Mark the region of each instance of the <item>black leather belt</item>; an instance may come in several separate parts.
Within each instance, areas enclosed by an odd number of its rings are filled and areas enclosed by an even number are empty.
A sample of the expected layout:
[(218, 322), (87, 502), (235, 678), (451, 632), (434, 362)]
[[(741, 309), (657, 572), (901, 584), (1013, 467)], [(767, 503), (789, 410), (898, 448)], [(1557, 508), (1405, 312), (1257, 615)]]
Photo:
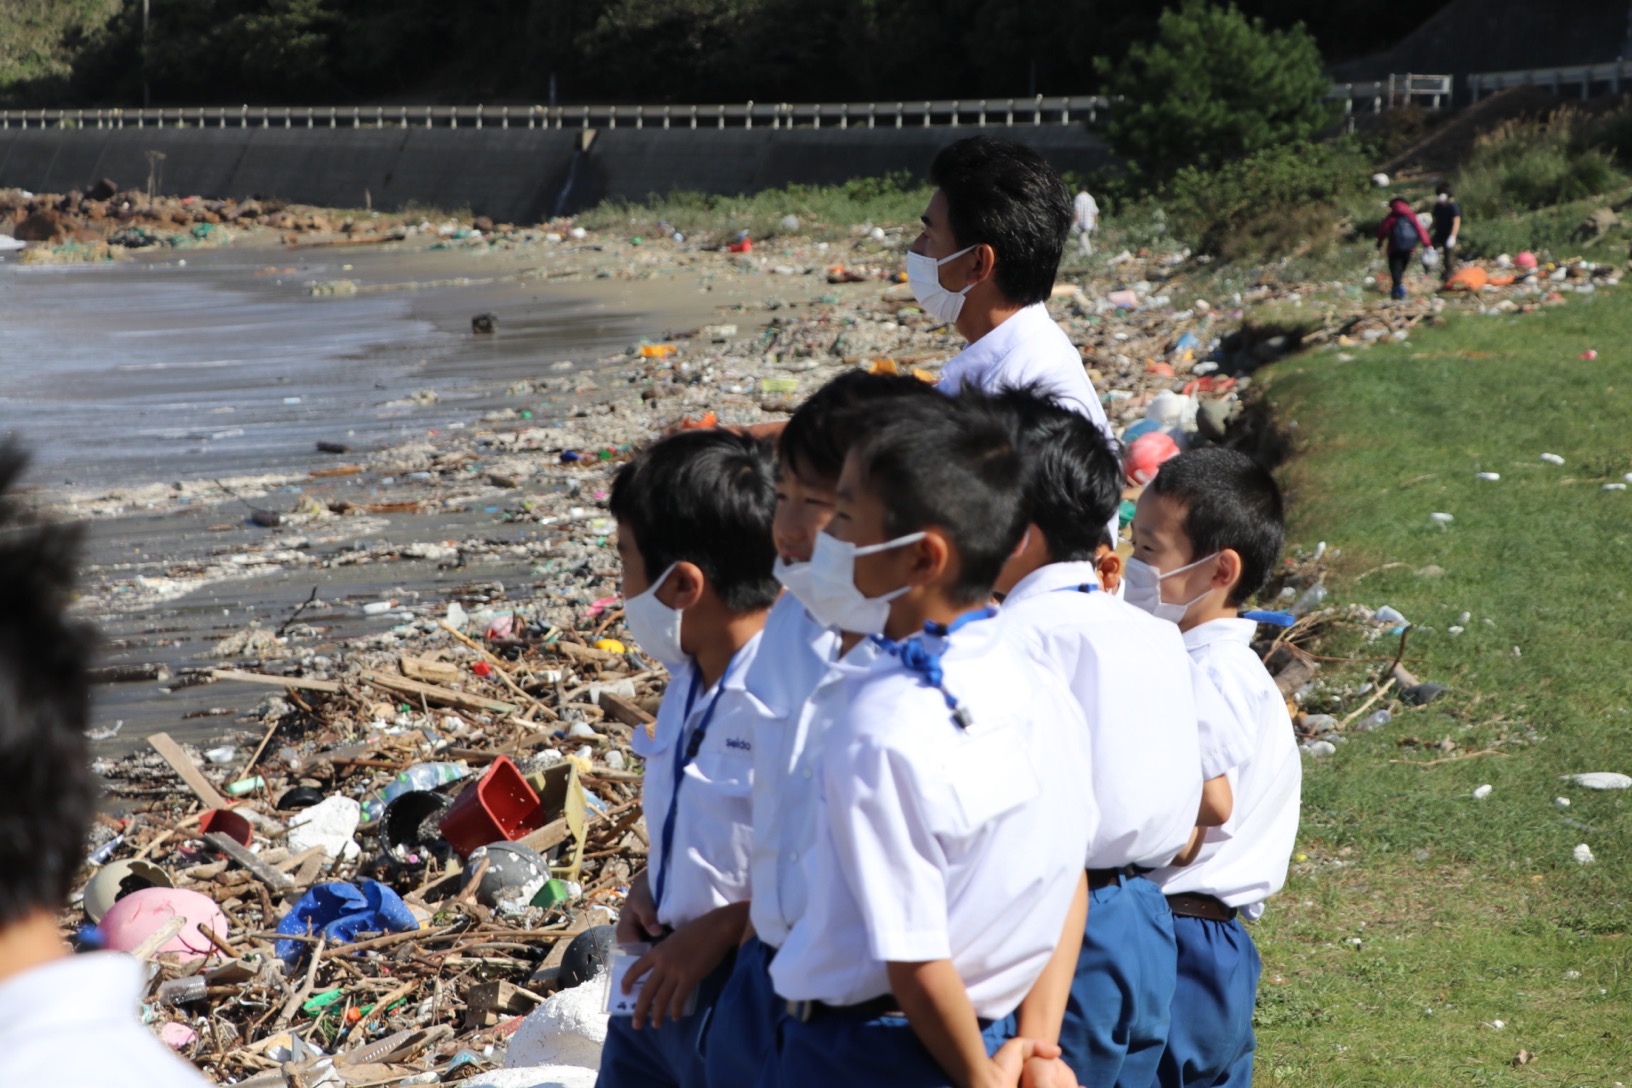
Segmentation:
[(1104, 869), (1086, 869), (1090, 891), (1099, 890), (1121, 881), (1145, 875), (1149, 869), (1130, 864), (1118, 868)]
[(1238, 913), (1236, 909), (1227, 905), (1214, 896), (1201, 893), (1179, 893), (1166, 896), (1170, 911), (1176, 915), (1225, 922), (1234, 920)]
[(818, 1001), (786, 1001), (788, 1016), (801, 1023), (807, 1023), (827, 1015), (842, 1015), (868, 1019), (880, 1017), (905, 1017), (893, 995), (886, 994), (870, 1000), (853, 1005), (837, 1006)]

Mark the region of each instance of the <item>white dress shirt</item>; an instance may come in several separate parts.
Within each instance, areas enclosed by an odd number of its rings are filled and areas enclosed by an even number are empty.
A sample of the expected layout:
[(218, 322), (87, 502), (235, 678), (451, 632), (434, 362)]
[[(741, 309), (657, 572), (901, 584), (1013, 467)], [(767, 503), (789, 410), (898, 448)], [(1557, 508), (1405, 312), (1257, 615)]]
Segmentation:
[[(761, 635), (756, 635), (738, 651), (721, 679), (694, 699), (688, 714), (686, 705), (698, 670), (694, 663), (671, 680), (659, 708), (652, 737), (642, 728), (633, 729), (630, 749), (645, 761), (642, 804), (649, 840), (648, 878), (654, 897), (664, 885), (656, 913), (661, 923), (677, 928), (716, 908), (748, 899), (751, 834), (751, 797), (756, 723), (767, 715), (765, 708), (743, 683), (760, 647)], [(696, 758), (685, 768), (674, 819), (673, 858), (663, 855), (662, 831), (674, 792), (676, 764), (712, 707), (713, 711)]]
[[(1062, 682), (1036, 664), (995, 619), (959, 627), (949, 639), (921, 635), (929, 649), (943, 651), (944, 680), (940, 691), (890, 653), (881, 653), (866, 667), (841, 662), (845, 691), (838, 716), (826, 728), (814, 848), (808, 856), (809, 902), (771, 966), (775, 991), (784, 998), (851, 1006), (889, 993), (888, 962), (952, 961), (978, 1016), (997, 1020), (1015, 1009), (1036, 981), (1058, 942), (1098, 815), (1090, 790), (1093, 761), (1082, 716)], [(966, 729), (956, 724), (943, 692), (950, 693), (969, 717)]]
[[(803, 858), (814, 841), (817, 787), (816, 774), (820, 767), (820, 736), (811, 736), (812, 723), (823, 724), (829, 719), (817, 715), (817, 704), (828, 702), (842, 690), (841, 677), (832, 670), (839, 644), (838, 634), (817, 624), (791, 593), (784, 593), (772, 609), (761, 637), (761, 649), (746, 677), (746, 686), (766, 707), (766, 716), (756, 724), (752, 817), (751, 918), (756, 935), (770, 946), (781, 947), (793, 923), (804, 911), (806, 890)], [(866, 639), (851, 654), (871, 654), (874, 645)]]
[(1087, 868), (1105, 869), (1134, 864), (1150, 869), (1168, 863), (1188, 842), (1198, 814), (1202, 785), (1197, 705), (1193, 686), (1174, 682), (1193, 670), (1178, 628), (1100, 591), (1092, 562), (1046, 564), (1022, 579), (1005, 598), (1002, 618), (1048, 668), (1066, 682), (1085, 717), (1093, 755), (1093, 795), (1100, 811), (1098, 830), (1087, 853)]
[(1186, 892), (1211, 894), (1252, 920), (1262, 914), (1263, 900), (1283, 887), (1299, 824), (1302, 766), (1285, 700), (1250, 645), (1256, 630), (1255, 621), (1232, 618), (1210, 621), (1184, 633), (1186, 648), (1253, 736), (1250, 754), (1227, 773), (1234, 796), (1232, 816), (1222, 827), (1208, 829), (1197, 860), (1189, 866), (1159, 870), (1151, 875), (1168, 895)]
[(116, 1084), (146, 1088), (207, 1088), (209, 1082), (156, 1038), (136, 1017), (144, 988), (143, 965), (123, 953), (101, 952), (63, 957), (0, 981), (0, 1085), (60, 1088), (107, 1088)]
[[(1048, 313), (1046, 305), (1039, 303), (1022, 308), (945, 364), (936, 388), (953, 395), (967, 384), (992, 393), (1006, 387), (1034, 385), (1093, 422), (1116, 449), (1116, 439), (1098, 395), (1088, 377), (1080, 351)], [(1107, 527), (1113, 544), (1119, 535), (1118, 517), (1114, 515)]]

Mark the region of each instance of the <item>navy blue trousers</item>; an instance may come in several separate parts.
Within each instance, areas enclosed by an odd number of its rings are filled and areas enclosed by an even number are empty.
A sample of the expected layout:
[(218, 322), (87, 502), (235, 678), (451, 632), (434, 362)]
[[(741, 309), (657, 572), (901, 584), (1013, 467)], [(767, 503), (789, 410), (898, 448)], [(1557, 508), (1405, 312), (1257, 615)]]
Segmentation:
[(735, 967), (716, 1004), (708, 1038), (718, 1045), (707, 1045), (706, 1071), (708, 1088), (768, 1088), (776, 1083), (774, 1056), (777, 1023), (785, 1005), (775, 995), (769, 972), (774, 950), (753, 936), (737, 952)]
[[(853, 1016), (828, 1012), (805, 1024), (784, 1015), (779, 1023), (776, 1060), (777, 1082), (781, 1088), (950, 1088), (950, 1080), (918, 1038), (905, 1018)], [(1006, 1040), (1007, 1018), (982, 1027), (989, 1054), (994, 1053)]]
[(1083, 945), (1061, 1029), (1062, 1057), (1084, 1087), (1148, 1088), (1156, 1079), (1158, 1064), (1168, 1039), (1169, 1011), (1174, 999), (1177, 954), (1173, 917), (1158, 886), (1141, 877), (1131, 877), (1090, 892), (1090, 903)]
[(1251, 1084), (1255, 1039), (1251, 1024), (1262, 963), (1251, 936), (1239, 920), (1225, 922), (1178, 916), (1174, 917), (1178, 969), (1166, 1050), (1159, 1067), (1160, 1088), (1245, 1088)]
[(661, 1027), (654, 1028), (649, 1024), (636, 1031), (629, 1016), (610, 1016), (596, 1088), (706, 1088), (704, 1044), (718, 999), (734, 967), (735, 955), (728, 955), (699, 986), (695, 1012), (679, 1021), (665, 1020)]

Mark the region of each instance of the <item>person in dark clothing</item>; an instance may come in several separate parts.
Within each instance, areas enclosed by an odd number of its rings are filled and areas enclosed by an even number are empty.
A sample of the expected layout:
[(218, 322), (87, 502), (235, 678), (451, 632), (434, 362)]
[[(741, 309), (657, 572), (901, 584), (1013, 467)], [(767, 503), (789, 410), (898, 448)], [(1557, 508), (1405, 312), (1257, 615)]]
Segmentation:
[(1454, 270), (1455, 254), (1462, 218), (1460, 206), (1454, 199), (1449, 182), (1441, 181), (1436, 189), (1436, 202), (1432, 210), (1432, 244), (1441, 251), (1441, 283), (1448, 282)]
[(1399, 300), (1407, 297), (1402, 280), (1412, 254), (1419, 243), (1425, 246), (1430, 244), (1429, 237), (1409, 203), (1402, 198), (1396, 197), (1390, 203), (1390, 212), (1384, 219), (1378, 230), (1378, 245), (1387, 247), (1387, 258), (1392, 283), (1391, 298)]

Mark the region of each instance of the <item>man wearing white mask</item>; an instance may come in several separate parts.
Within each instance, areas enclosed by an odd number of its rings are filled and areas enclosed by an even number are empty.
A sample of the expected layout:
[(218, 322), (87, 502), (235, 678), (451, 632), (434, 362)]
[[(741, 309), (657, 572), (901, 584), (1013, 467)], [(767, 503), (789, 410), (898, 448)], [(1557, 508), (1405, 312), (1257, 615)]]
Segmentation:
[[(1087, 375), (1082, 356), (1046, 309), (1073, 219), (1072, 201), (1056, 170), (1036, 151), (1015, 142), (977, 135), (949, 145), (935, 157), (929, 176), (936, 189), (922, 217), (923, 229), (908, 251), (907, 270), (911, 290), (926, 313), (955, 327), (969, 345), (944, 366), (937, 387), (952, 395), (967, 384), (989, 392), (1029, 385), (1089, 419), (1114, 442), (1103, 406)], [(1119, 529), (1114, 518), (1109, 526), (1113, 542)]]

